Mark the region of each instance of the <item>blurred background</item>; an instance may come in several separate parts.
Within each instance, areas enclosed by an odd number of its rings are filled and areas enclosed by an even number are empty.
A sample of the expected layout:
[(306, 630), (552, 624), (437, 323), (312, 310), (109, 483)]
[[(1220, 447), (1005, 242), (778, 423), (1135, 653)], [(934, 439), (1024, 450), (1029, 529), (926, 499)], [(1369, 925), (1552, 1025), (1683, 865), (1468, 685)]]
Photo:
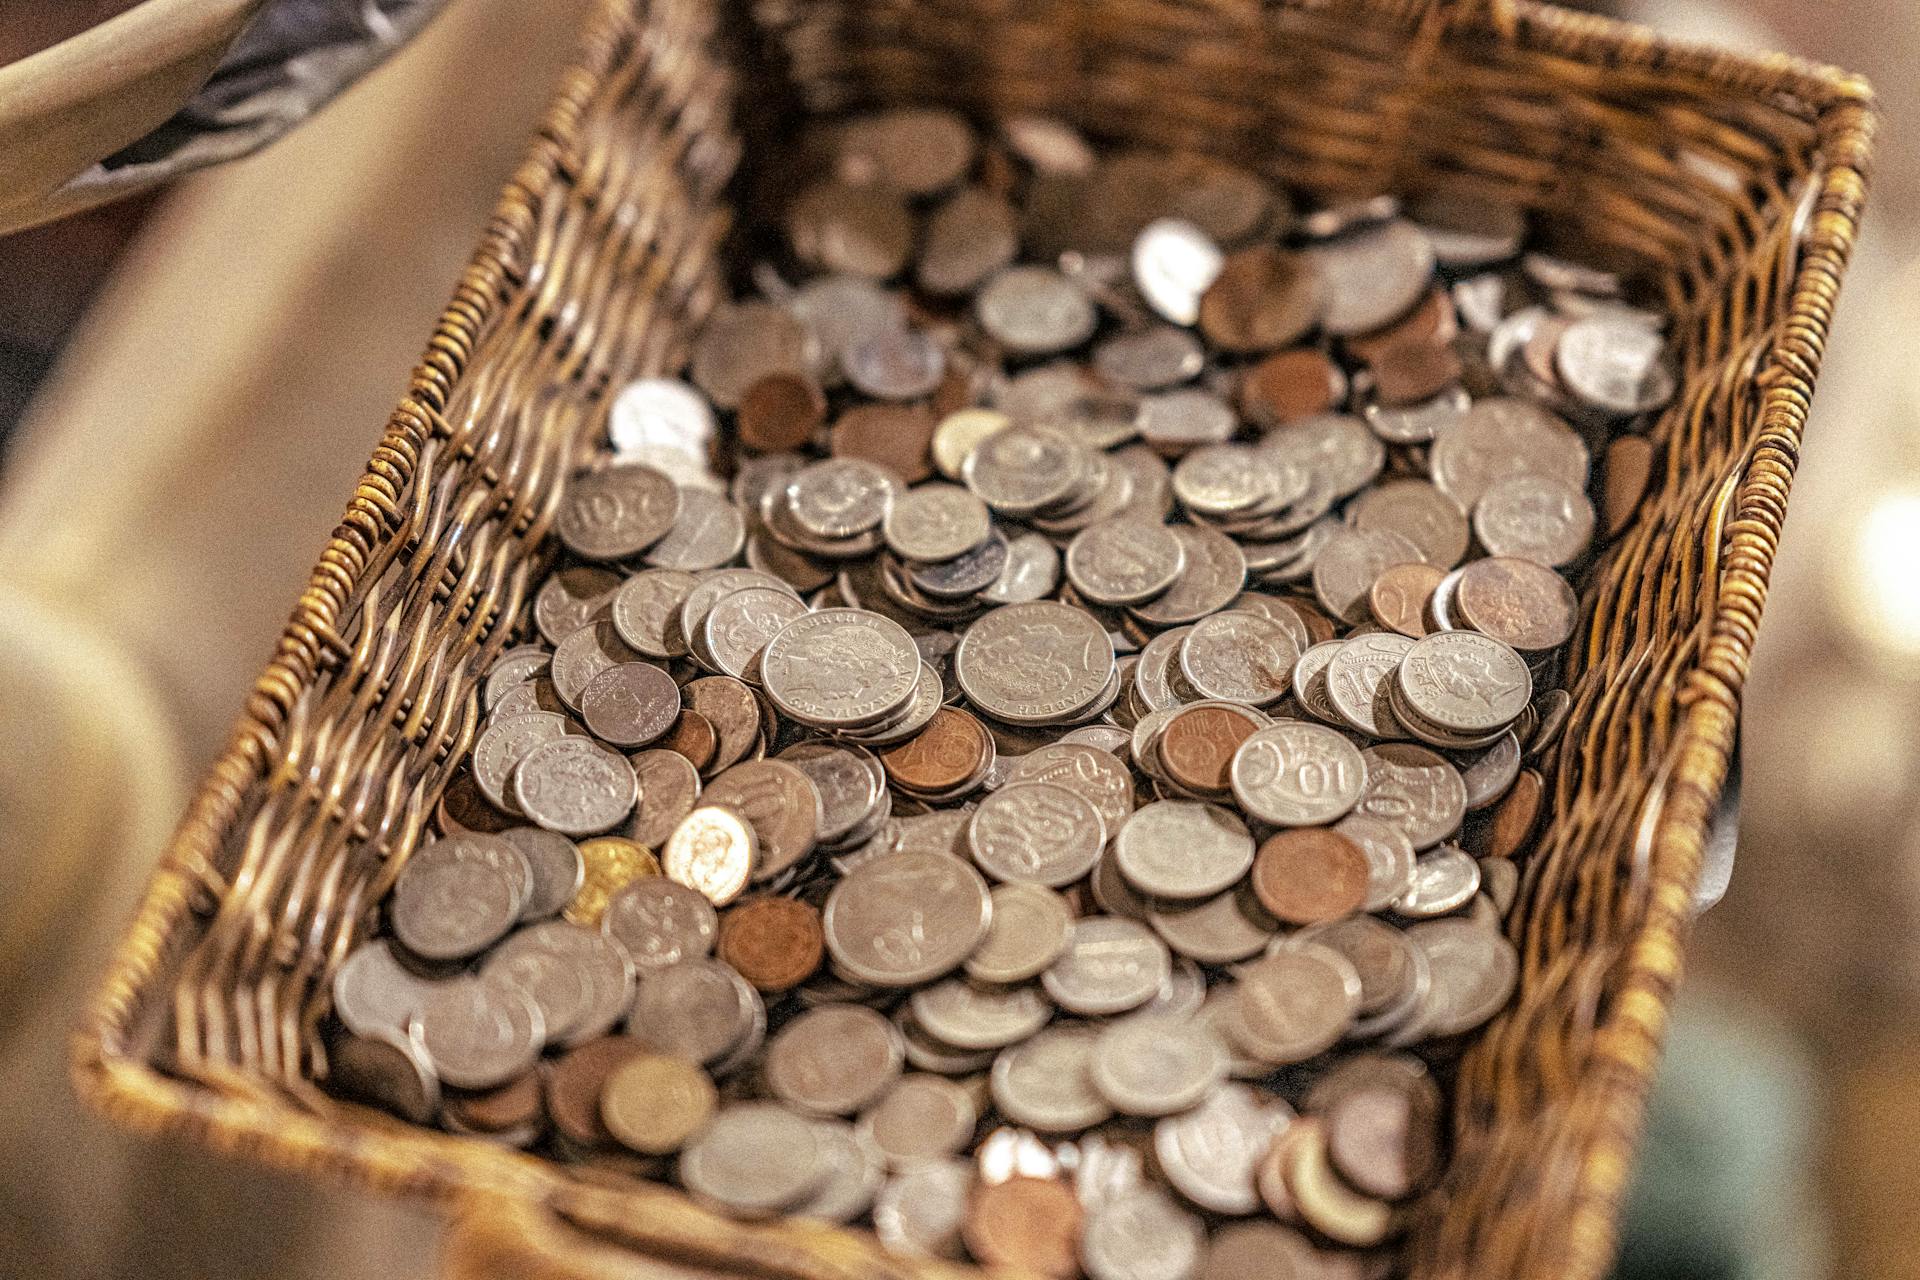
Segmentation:
[[(0, 239), (0, 928), (0, 1081), (0, 1256), (41, 1277), (413, 1277), (433, 1274), (437, 1232), (424, 1214), (117, 1134), (74, 1102), (65, 1082), (65, 1039), (151, 864), (269, 649), (568, 54), (587, 0), (449, 0), (442, 15), (316, 119), (266, 151), (137, 197)], [(1920, 847), (1920, 765), (1910, 745), (1920, 718), (1920, 482), (1914, 337), (1920, 327), (1920, 10), (1909, 0), (1632, 1), (1611, 7), (1672, 33), (1741, 47), (1788, 49), (1869, 75), (1884, 110), (1872, 204), (1831, 340), (1747, 700), (1739, 861), (1728, 896), (1699, 922), (1623, 1243), (1622, 1277), (1920, 1277)], [(0, 67), (131, 7), (132, 0), (7, 0), (0, 4)]]

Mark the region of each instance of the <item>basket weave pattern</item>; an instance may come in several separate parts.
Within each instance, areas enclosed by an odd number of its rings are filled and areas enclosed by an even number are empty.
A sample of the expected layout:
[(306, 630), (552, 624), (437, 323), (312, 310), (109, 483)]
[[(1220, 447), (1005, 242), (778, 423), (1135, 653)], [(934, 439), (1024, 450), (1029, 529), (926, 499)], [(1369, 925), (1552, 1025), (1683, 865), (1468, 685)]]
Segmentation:
[(1861, 81), (1786, 58), (1749, 58), (1667, 43), (1643, 30), (1538, 6), (1311, 0), (764, 0), (751, 10), (698, 0), (604, 0), (524, 162), (515, 175), (221, 759), (186, 814), (75, 1045), (80, 1089), (123, 1124), (390, 1191), (490, 1203), (448, 1256), (465, 1273), (538, 1257), (537, 1275), (613, 1274), (622, 1264), (579, 1230), (697, 1267), (816, 1279), (973, 1273), (963, 1267), (890, 1257), (865, 1236), (807, 1224), (741, 1225), (702, 1211), (666, 1187), (603, 1179), (340, 1104), (315, 1088), (331, 973), (367, 929), (477, 729), (480, 674), (509, 643), (550, 552), (547, 534), (564, 476), (596, 447), (611, 391), (632, 378), (676, 369), (701, 318), (727, 295), (736, 225), (749, 224), (797, 114), (905, 101), (942, 101), (983, 115), (1044, 111), (1111, 140), (1220, 153), (1315, 196), (1438, 188), (1519, 203), (1550, 237), (1641, 271), (1672, 315), (1684, 389), (1656, 424), (1654, 479), (1635, 521), (1588, 573), (1569, 676), (1574, 708), (1550, 773), (1551, 823), (1529, 856), (1508, 928), (1522, 948), (1520, 995), (1461, 1062), (1449, 1174), (1417, 1210), (1408, 1258), (1417, 1276), (1601, 1276), (1675, 982), (1705, 832), (1735, 739), (1739, 701), (1827, 327), (1863, 201), (1873, 108)]

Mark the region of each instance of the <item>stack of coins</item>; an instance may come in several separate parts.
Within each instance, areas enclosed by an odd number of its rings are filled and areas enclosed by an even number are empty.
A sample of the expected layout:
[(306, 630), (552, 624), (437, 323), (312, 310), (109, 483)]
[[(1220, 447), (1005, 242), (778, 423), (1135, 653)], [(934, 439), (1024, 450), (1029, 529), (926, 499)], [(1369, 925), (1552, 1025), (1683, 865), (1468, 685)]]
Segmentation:
[[(1529, 249), (1523, 217), (1476, 201), (1375, 199), (1301, 211), (1258, 174), (1202, 155), (1099, 151), (1059, 122), (1020, 117), (986, 132), (940, 108), (839, 120), (797, 153), (820, 159), (783, 213), (784, 251), (700, 331), (684, 375), (642, 379), (613, 400), (607, 458), (569, 483), (554, 524), (567, 556), (533, 595), (523, 635), (484, 675), (484, 728), (386, 903), (385, 927), (336, 971), (329, 1081), (423, 1124), (665, 1181), (727, 1214), (867, 1223), (891, 1249), (1101, 1280), (1379, 1273), (1416, 1197), (1445, 1165), (1442, 1085), (1464, 1039), (1508, 1003), (1521, 967), (1502, 930), (1545, 799), (1542, 772), (1570, 712), (1559, 661), (1581, 618), (1570, 574), (1629, 517), (1651, 470), (1647, 418), (1676, 392), (1661, 323), (1610, 273)], [(1587, 493), (1593, 454), (1603, 452), (1602, 521)]]

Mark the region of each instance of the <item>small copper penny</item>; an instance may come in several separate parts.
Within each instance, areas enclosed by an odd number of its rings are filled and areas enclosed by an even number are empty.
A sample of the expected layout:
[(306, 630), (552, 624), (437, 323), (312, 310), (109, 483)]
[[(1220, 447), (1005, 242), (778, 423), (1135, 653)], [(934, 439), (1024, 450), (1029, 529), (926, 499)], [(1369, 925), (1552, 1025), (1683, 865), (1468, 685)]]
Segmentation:
[(1526, 768), (1518, 776), (1506, 795), (1493, 811), (1486, 838), (1486, 855), (1498, 858), (1509, 858), (1523, 849), (1538, 820), (1544, 795), (1544, 779), (1538, 771)]
[(1654, 446), (1644, 437), (1624, 434), (1611, 441), (1604, 454), (1601, 487), (1601, 504), (1602, 525), (1605, 536), (1611, 538), (1625, 529), (1637, 510), (1650, 480), (1654, 458)]
[(600, 1104), (606, 1080), (618, 1066), (645, 1051), (638, 1041), (626, 1035), (612, 1035), (588, 1042), (559, 1056), (546, 1074), (546, 1107), (557, 1131), (572, 1142), (588, 1147), (606, 1145), (612, 1138), (601, 1119)]
[(1292, 343), (1316, 325), (1326, 304), (1327, 280), (1315, 263), (1306, 256), (1287, 253), (1272, 245), (1256, 245), (1228, 256), (1219, 274), (1200, 299), (1199, 327), (1215, 345), (1232, 352), (1270, 351)]
[(1428, 633), (1427, 606), (1440, 582), (1447, 576), (1444, 569), (1417, 561), (1391, 566), (1376, 578), (1369, 591), (1369, 609), (1381, 625), (1408, 637), (1418, 639)]
[(1288, 596), (1286, 601), (1299, 616), (1309, 633), (1312, 644), (1321, 644), (1335, 638), (1338, 629), (1335, 622), (1317, 604), (1298, 596)]
[(1570, 638), (1577, 623), (1578, 600), (1571, 585), (1551, 568), (1512, 557), (1490, 557), (1469, 563), (1462, 571), (1451, 598), (1452, 613), (1473, 629), (1494, 637), (1523, 652), (1537, 652), (1555, 648)]
[(747, 756), (760, 736), (762, 726), (760, 707), (750, 688), (738, 679), (726, 676), (708, 676), (689, 682), (682, 691), (685, 704), (705, 718), (715, 734), (716, 744), (712, 758), (701, 770), (704, 775), (711, 775), (732, 766)]
[(1463, 371), (1461, 359), (1450, 345), (1400, 343), (1381, 351), (1371, 364), (1378, 400), (1387, 406), (1402, 406), (1419, 403), (1433, 398), (1459, 381)]
[(889, 779), (905, 790), (932, 794), (944, 793), (964, 784), (978, 768), (991, 739), (981, 722), (966, 711), (945, 707), (935, 712), (924, 731), (909, 740), (880, 753), (878, 757)]
[(788, 371), (775, 371), (762, 377), (748, 387), (742, 396), (737, 415), (739, 439), (749, 448), (762, 452), (776, 452), (798, 450), (808, 443), (826, 418), (827, 400), (818, 383), (804, 374)]
[(819, 910), (803, 900), (772, 896), (759, 896), (739, 903), (722, 915), (718, 947), (718, 956), (756, 988), (765, 993), (784, 992), (800, 984), (817, 972), (823, 956), (823, 935)]
[(713, 725), (699, 711), (683, 710), (670, 731), (656, 744), (658, 748), (674, 752), (685, 758), (697, 771), (704, 770), (712, 761), (716, 752), (717, 738)]
[(1342, 345), (1349, 355), (1365, 364), (1376, 365), (1385, 351), (1404, 345), (1449, 345), (1458, 334), (1458, 318), (1450, 295), (1443, 289), (1433, 289), (1404, 317), (1381, 329), (1343, 339)]
[(1260, 845), (1250, 876), (1256, 896), (1269, 913), (1287, 924), (1306, 925), (1339, 919), (1361, 909), (1368, 895), (1369, 867), (1365, 852), (1352, 839), (1326, 828), (1309, 827), (1278, 832)]
[(626, 1057), (606, 1075), (600, 1101), (600, 1117), (606, 1131), (624, 1147), (645, 1155), (665, 1155), (676, 1151), (707, 1127), (719, 1102), (713, 1082), (700, 1067), (683, 1059), (647, 1053)]
[(961, 1235), (970, 1254), (983, 1265), (1015, 1267), (1064, 1280), (1078, 1273), (1078, 1250), (1083, 1210), (1077, 1196), (1065, 1182), (1047, 1178), (1015, 1176), (995, 1184), (977, 1185), (970, 1197)]
[(1347, 377), (1328, 355), (1314, 347), (1301, 347), (1275, 353), (1247, 370), (1239, 386), (1239, 402), (1242, 413), (1262, 426), (1271, 427), (1333, 410), (1345, 398)]
[(1253, 717), (1237, 708), (1215, 705), (1201, 705), (1182, 709), (1167, 721), (1160, 740), (1160, 759), (1170, 778), (1178, 784), (1191, 790), (1216, 793), (1229, 789), (1229, 768), (1238, 747), (1260, 727)]
[(545, 1119), (544, 1089), (538, 1071), (528, 1071), (503, 1085), (484, 1091), (447, 1090), (443, 1094), (442, 1107), (453, 1121), (466, 1128), (487, 1133), (503, 1133), (543, 1124)]
[(859, 458), (885, 467), (910, 485), (932, 477), (933, 467), (930, 446), (938, 420), (931, 409), (921, 404), (862, 404), (848, 410), (837, 419), (831, 430), (830, 452), (834, 457)]
[(465, 831), (483, 834), (494, 834), (522, 824), (522, 820), (502, 812), (488, 801), (470, 772), (464, 769), (447, 784), (436, 810), (435, 825), (443, 836)]

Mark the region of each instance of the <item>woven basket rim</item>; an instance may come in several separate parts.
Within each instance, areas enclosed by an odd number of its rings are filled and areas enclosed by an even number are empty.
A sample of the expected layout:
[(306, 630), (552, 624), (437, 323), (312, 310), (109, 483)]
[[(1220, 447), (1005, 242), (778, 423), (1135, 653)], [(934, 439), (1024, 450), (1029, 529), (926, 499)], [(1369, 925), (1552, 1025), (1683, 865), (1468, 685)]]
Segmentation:
[[(533, 235), (529, 199), (562, 178), (595, 87), (613, 66), (634, 13), (651, 0), (601, 0), (521, 162), (512, 177), (386, 431), (227, 744), (173, 834), (71, 1042), (71, 1072), (79, 1096), (119, 1125), (143, 1133), (169, 1133), (264, 1164), (436, 1203), (471, 1194), (538, 1204), (575, 1180), (565, 1168), (517, 1151), (492, 1147), (478, 1158), (452, 1159), (477, 1144), (365, 1112), (364, 1126), (323, 1119), (245, 1078), (211, 1085), (167, 1075), (134, 1039), (134, 1019), (144, 1004), (164, 997), (171, 941), (207, 898), (208, 851), (218, 849), (282, 719), (261, 689), (305, 686), (320, 670), (354, 583), (339, 568), (364, 564), (366, 546), (382, 537), (468, 358), (472, 314), (493, 315), (505, 261)], [(1585, 1161), (1569, 1212), (1581, 1276), (1604, 1273), (1675, 980), (1704, 836), (1728, 766), (1741, 688), (1832, 305), (1863, 207), (1876, 115), (1868, 82), (1836, 68), (1784, 54), (1737, 54), (1697, 42), (1669, 40), (1642, 25), (1567, 11), (1533, 0), (1230, 0), (1222, 8), (1323, 10), (1347, 6), (1589, 64), (1689, 77), (1758, 100), (1788, 94), (1812, 110), (1820, 201), (1793, 278), (1791, 309), (1759, 375), (1758, 429), (1734, 478), (1717, 565), (1718, 583), (1706, 646), (1683, 686), (1668, 771), (1647, 802), (1660, 808), (1652, 828), (1651, 859), (1673, 873), (1656, 879), (1646, 918), (1631, 935), (1627, 966), (1651, 977), (1622, 993), (1617, 1020), (1596, 1042), (1580, 1086), (1607, 1117), (1606, 1150)], [(932, 1264), (916, 1274), (975, 1274), (968, 1269)]]

